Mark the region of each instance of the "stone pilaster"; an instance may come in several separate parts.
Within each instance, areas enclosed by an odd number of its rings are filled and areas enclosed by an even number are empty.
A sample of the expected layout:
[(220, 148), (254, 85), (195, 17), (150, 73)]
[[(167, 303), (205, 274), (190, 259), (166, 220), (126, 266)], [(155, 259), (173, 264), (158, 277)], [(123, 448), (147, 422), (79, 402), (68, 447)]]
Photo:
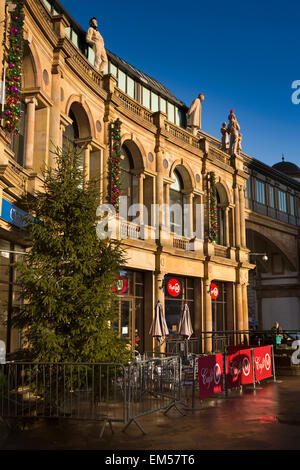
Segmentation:
[(33, 167), (34, 148), (35, 126), (35, 113), (36, 107), (38, 103), (35, 97), (29, 97), (24, 100), (27, 106), (26, 123), (26, 128), (25, 151), (25, 169), (32, 169)]

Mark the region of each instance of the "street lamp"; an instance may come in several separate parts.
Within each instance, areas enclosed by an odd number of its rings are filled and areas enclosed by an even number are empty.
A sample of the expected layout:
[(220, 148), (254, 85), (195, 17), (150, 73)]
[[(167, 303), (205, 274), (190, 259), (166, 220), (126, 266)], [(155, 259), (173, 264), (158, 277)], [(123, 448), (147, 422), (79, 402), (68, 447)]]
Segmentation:
[(268, 257), (266, 253), (249, 253), (249, 257), (250, 255), (257, 256), (262, 256), (262, 260), (265, 262), (269, 261), (268, 260)]

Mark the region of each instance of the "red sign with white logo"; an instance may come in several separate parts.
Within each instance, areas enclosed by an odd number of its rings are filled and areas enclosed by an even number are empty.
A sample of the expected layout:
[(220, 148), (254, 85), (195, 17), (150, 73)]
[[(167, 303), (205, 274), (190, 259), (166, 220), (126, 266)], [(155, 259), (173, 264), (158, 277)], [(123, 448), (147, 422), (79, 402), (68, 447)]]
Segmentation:
[(167, 291), (170, 296), (174, 297), (178, 297), (180, 294), (182, 289), (181, 284), (177, 279), (170, 279), (167, 284)]
[(214, 300), (218, 298), (219, 294), (219, 289), (217, 285), (213, 283), (211, 285), (211, 298)]
[(264, 379), (269, 378), (273, 376), (272, 365), (272, 353), (271, 346), (266, 346), (253, 349), (254, 358), (255, 376), (257, 381), (260, 381)]
[(113, 288), (113, 292), (117, 294), (118, 295), (127, 295), (128, 293), (128, 280), (126, 277), (119, 275), (120, 276), (116, 276), (115, 282), (115, 286)]
[(252, 364), (251, 349), (244, 349), (227, 355), (227, 383), (228, 389), (234, 388), (243, 385), (252, 384), (254, 381)]
[(215, 394), (223, 392), (223, 376), (224, 372), (223, 365), (223, 354), (217, 354), (214, 355), (207, 356), (198, 358), (198, 370), (199, 390), (199, 394), (201, 400)]

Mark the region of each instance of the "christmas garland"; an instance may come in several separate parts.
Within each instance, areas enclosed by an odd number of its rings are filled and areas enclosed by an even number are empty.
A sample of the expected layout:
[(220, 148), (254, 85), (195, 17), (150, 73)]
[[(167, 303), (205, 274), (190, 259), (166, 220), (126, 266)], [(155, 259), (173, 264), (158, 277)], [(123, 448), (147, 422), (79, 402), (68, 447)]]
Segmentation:
[(5, 128), (9, 131), (11, 135), (20, 133), (19, 126), (19, 121), (22, 114), (21, 107), (21, 101), (20, 97), (21, 93), (21, 83), (23, 54), (23, 40), (24, 14), (24, 0), (15, 0), (15, 7), (11, 15), (11, 20), (9, 32), (9, 45), (8, 64), (6, 90), (5, 121)]
[(215, 181), (215, 174), (214, 172), (210, 172), (210, 177), (209, 200), (209, 240), (212, 242), (216, 243), (217, 239), (218, 228), (217, 213), (217, 199)]
[(121, 143), (121, 122), (118, 118), (112, 126), (112, 143), (111, 166), (111, 202), (117, 213), (119, 210), (119, 201), (121, 185), (120, 172)]

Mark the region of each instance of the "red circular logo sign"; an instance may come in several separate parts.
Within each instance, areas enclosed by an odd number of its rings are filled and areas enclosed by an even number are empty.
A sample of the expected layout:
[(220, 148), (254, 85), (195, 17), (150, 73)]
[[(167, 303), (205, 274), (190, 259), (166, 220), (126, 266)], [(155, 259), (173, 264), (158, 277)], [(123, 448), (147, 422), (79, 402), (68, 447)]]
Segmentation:
[(128, 280), (124, 277), (119, 275), (119, 276), (116, 277), (115, 284), (113, 291), (118, 295), (123, 295), (127, 294), (128, 286)]
[(173, 297), (177, 297), (181, 292), (181, 285), (179, 281), (175, 279), (170, 279), (167, 285), (167, 290), (169, 294)]
[(217, 285), (213, 283), (211, 285), (211, 298), (213, 299), (217, 299), (219, 295), (219, 290)]

